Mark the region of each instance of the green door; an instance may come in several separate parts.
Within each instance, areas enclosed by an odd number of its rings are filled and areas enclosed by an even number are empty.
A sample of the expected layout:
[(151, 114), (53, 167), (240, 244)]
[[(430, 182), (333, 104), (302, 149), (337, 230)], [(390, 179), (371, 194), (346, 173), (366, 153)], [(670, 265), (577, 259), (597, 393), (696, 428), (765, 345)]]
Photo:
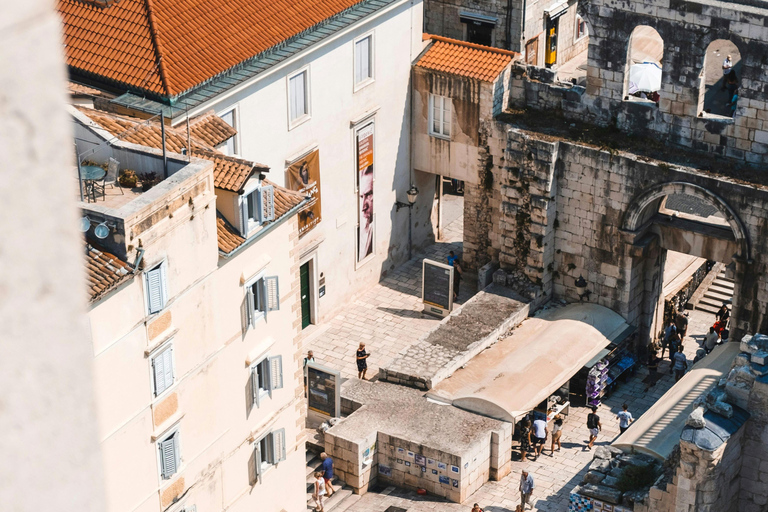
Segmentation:
[(302, 329), (307, 327), (310, 323), (311, 318), (310, 315), (310, 300), (309, 296), (310, 292), (309, 279), (309, 263), (306, 263), (300, 266), (300, 283), (301, 305)]

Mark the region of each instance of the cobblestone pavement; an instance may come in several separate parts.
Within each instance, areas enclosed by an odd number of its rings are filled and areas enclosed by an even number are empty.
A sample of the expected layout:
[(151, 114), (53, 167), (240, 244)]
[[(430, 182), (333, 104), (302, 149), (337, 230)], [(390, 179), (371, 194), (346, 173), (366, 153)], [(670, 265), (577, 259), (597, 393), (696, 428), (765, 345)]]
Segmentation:
[[(402, 351), (417, 341), (429, 330), (439, 323), (439, 318), (422, 313), (421, 290), (422, 258), (445, 262), (449, 251), (462, 253), (463, 218), (459, 215), (457, 220), (446, 226), (443, 241), (433, 244), (410, 261), (390, 272), (381, 282), (344, 308), (343, 312), (319, 327), (304, 343), (306, 348), (313, 351), (317, 362), (341, 371), (343, 378), (357, 378), (355, 352), (360, 341), (364, 341), (369, 352), (367, 379), (371, 380), (377, 375), (379, 367), (388, 364)], [(458, 303), (463, 303), (476, 293), (476, 277), (467, 274), (462, 281)]]
[[(583, 407), (571, 407), (571, 413), (564, 426), (561, 451), (551, 456), (549, 446), (537, 460), (520, 461), (518, 450), (513, 451), (512, 473), (499, 482), (488, 482), (463, 504), (448, 503), (436, 497), (420, 496), (414, 492), (391, 488), (381, 493), (368, 493), (350, 508), (348, 512), (383, 512), (390, 506), (401, 507), (409, 512), (460, 511), (467, 512), (476, 501), (487, 512), (513, 512), (519, 501), (518, 488), (521, 468), (527, 467), (534, 478), (536, 486), (533, 498), (535, 510), (558, 512), (567, 510), (568, 496), (571, 489), (580, 482), (592, 458), (593, 452), (583, 450), (589, 436), (586, 427), (587, 408)], [(665, 375), (646, 393), (643, 381), (648, 371), (642, 366), (626, 383), (620, 384), (599, 410), (603, 429), (595, 446), (610, 444), (620, 434), (616, 414), (626, 402), (630, 410), (637, 419), (675, 383), (673, 377), (668, 374), (668, 359), (659, 368)], [(714, 321), (714, 315), (701, 311), (691, 311), (688, 332), (699, 339)], [(685, 351), (690, 363), (698, 346), (690, 336), (685, 339)], [(519, 446), (514, 440), (513, 448)]]

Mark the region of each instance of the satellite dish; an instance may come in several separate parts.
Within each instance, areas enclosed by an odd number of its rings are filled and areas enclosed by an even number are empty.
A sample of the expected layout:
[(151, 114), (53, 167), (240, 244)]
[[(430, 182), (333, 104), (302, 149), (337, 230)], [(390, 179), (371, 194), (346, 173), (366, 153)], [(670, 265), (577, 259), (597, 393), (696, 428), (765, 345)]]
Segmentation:
[(106, 238), (109, 234), (110, 230), (106, 223), (107, 222), (103, 222), (97, 226), (94, 230), (94, 233), (97, 238), (102, 239)]
[(80, 228), (81, 232), (85, 233), (86, 232), (90, 229), (91, 223), (91, 222), (88, 216), (85, 216), (81, 218), (80, 224)]

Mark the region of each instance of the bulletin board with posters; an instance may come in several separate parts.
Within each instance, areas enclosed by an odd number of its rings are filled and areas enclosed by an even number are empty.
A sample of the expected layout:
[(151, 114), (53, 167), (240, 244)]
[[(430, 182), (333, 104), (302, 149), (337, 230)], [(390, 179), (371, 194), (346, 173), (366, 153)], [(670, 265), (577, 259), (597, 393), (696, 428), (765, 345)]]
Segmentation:
[(341, 417), (340, 392), (341, 377), (339, 372), (312, 362), (308, 362), (306, 368), (306, 372), (308, 391), (308, 409), (330, 417)]
[(355, 130), (356, 153), (357, 157), (357, 167), (356, 180), (358, 197), (357, 257), (358, 264), (374, 254), (375, 244), (374, 190), (374, 122), (372, 121)]
[(315, 150), (294, 161), (286, 170), (286, 183), (289, 189), (299, 192), (310, 199), (298, 213), (299, 235), (300, 237), (312, 230), (321, 220), (321, 196), (319, 162), (319, 150)]

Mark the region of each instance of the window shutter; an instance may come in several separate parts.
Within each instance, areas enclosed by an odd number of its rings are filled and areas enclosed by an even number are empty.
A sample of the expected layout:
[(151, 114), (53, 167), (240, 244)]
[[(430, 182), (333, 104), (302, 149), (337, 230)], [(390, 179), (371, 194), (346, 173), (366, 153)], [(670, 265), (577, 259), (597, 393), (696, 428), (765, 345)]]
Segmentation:
[(174, 376), (173, 369), (173, 349), (174, 348), (170, 347), (162, 353), (160, 357), (164, 359), (163, 364), (165, 386), (164, 389), (167, 389), (173, 385)]
[(164, 308), (166, 304), (168, 299), (168, 295), (167, 288), (168, 288), (167, 281), (167, 265), (168, 264), (164, 263), (159, 266), (160, 274), (161, 302), (160, 310)]
[(161, 267), (150, 270), (146, 274), (147, 297), (149, 313), (152, 314), (162, 310), (162, 297), (163, 299)]
[(257, 408), (259, 405), (259, 395), (258, 372), (258, 366), (253, 366), (251, 369), (251, 385), (252, 399), (253, 403)]
[(165, 378), (164, 359), (163, 354), (159, 354), (159, 355), (153, 358), (152, 361), (153, 370), (155, 387), (155, 396), (159, 396), (166, 388), (165, 383)]
[(261, 455), (259, 447), (259, 443), (256, 443), (254, 450), (254, 464), (255, 482), (260, 484), (261, 478), (261, 461), (262, 463)]
[(249, 326), (251, 328), (255, 327), (256, 317), (256, 299), (253, 292), (253, 285), (246, 286), (247, 304), (247, 310)]
[(269, 358), (270, 374), (270, 390), (281, 389), (283, 386), (282, 359), (282, 355), (278, 355)]
[(240, 198), (240, 208), (241, 226), (240, 224), (241, 235), (247, 239), (248, 233), (248, 201), (247, 196), (243, 195)]
[(160, 452), (162, 468), (162, 478), (167, 479), (177, 472), (177, 447), (176, 438), (179, 433), (175, 433), (174, 435), (165, 440), (160, 443)]
[(283, 428), (272, 433), (273, 447), (273, 454), (274, 464), (278, 463), (286, 459), (285, 434), (285, 429)]
[(279, 285), (277, 276), (269, 276), (264, 278), (265, 286), (265, 311), (272, 311), (279, 310)]
[(263, 455), (267, 463), (271, 464), (275, 464), (274, 433), (270, 433), (267, 437), (265, 444), (267, 453)]
[(263, 186), (258, 189), (259, 205), (259, 222), (261, 223), (274, 220), (274, 188), (271, 184), (266, 186)]

